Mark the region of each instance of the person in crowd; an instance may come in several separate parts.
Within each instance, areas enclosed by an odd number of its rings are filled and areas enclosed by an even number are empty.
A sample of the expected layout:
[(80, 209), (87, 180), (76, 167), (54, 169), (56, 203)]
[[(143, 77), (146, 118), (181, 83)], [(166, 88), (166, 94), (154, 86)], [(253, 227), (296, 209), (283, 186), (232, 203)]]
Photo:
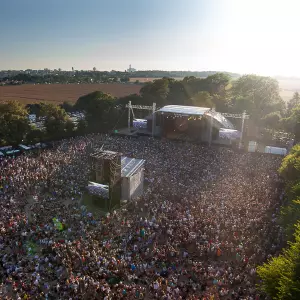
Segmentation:
[[(277, 255), (284, 244), (284, 233), (276, 221), (281, 203), (281, 181), (276, 172), (282, 158), (276, 156), (260, 154), (238, 153), (228, 148), (194, 145), (190, 143), (151, 139), (134, 139), (93, 134), (59, 142), (53, 148), (39, 153), (20, 156), (16, 158), (1, 158), (0, 166), (0, 299), (161, 299), (165, 300), (180, 299), (233, 299), (256, 300), (265, 297), (257, 289), (256, 267), (273, 255)], [(144, 194), (120, 209), (104, 216), (90, 211), (80, 203), (88, 182), (89, 167), (88, 158), (93, 148), (102, 147), (106, 150), (118, 151), (126, 155), (146, 159), (145, 172), (146, 181)]]

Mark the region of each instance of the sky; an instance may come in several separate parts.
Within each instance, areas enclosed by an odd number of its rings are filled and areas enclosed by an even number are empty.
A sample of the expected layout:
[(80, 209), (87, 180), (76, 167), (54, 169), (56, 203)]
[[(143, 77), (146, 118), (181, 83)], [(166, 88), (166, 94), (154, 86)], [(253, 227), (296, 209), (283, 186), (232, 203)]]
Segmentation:
[(300, 44), (299, 33), (300, 25), (299, 18), (300, 0), (46, 0), (1, 0), (0, 5), (0, 69), (32, 69), (55, 68), (85, 70), (95, 67), (99, 70), (126, 70), (130, 65), (139, 70), (185, 70), (198, 71), (209, 70), (235, 72), (243, 74), (250, 73), (265, 75), (300, 76)]

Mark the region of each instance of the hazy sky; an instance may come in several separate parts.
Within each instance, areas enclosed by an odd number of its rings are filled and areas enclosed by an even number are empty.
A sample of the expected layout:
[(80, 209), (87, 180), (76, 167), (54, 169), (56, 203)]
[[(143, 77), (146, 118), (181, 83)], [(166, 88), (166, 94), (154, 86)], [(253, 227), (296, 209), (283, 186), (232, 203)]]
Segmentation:
[(273, 75), (285, 75), (300, 76), (300, 44), (299, 40), (300, 18), (300, 0), (106, 0), (0, 0), (0, 69), (38, 69), (42, 68), (83, 69), (91, 69), (95, 66), (99, 70), (125, 70), (131, 62), (133, 68), (140, 69), (189, 70), (214, 70)]

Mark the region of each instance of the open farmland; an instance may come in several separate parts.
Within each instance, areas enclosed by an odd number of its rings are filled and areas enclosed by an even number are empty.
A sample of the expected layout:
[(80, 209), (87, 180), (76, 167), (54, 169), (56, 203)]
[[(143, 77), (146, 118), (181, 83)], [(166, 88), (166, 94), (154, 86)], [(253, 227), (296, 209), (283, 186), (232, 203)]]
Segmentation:
[(11, 100), (17, 100), (25, 104), (40, 102), (48, 102), (61, 103), (65, 101), (74, 102), (81, 96), (98, 90), (103, 92), (108, 93), (116, 97), (121, 97), (140, 92), (141, 87), (140, 85), (128, 84), (113, 83), (111, 84), (55, 84), (27, 85), (5, 86), (0, 86), (0, 102)]
[[(135, 83), (137, 81), (140, 83), (154, 82), (152, 81), (160, 79), (162, 78), (148, 77), (150, 78), (142, 77), (131, 77), (130, 79), (129, 77), (129, 81), (132, 83)], [(173, 78), (176, 80), (183, 80), (183, 77), (175, 77), (177, 78)]]

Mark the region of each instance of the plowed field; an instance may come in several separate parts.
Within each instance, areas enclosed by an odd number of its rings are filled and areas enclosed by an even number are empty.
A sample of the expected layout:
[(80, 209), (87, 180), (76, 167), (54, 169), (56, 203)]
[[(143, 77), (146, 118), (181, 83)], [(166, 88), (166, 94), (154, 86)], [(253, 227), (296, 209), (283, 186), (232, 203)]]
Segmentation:
[(27, 85), (5, 86), (0, 86), (0, 102), (11, 100), (17, 100), (25, 104), (40, 102), (50, 102), (61, 103), (65, 101), (76, 102), (79, 97), (86, 94), (96, 91), (100, 91), (111, 94), (116, 97), (121, 97), (136, 93), (140, 93), (141, 85), (129, 84), (123, 84), (118, 83), (114, 84), (55, 84)]

